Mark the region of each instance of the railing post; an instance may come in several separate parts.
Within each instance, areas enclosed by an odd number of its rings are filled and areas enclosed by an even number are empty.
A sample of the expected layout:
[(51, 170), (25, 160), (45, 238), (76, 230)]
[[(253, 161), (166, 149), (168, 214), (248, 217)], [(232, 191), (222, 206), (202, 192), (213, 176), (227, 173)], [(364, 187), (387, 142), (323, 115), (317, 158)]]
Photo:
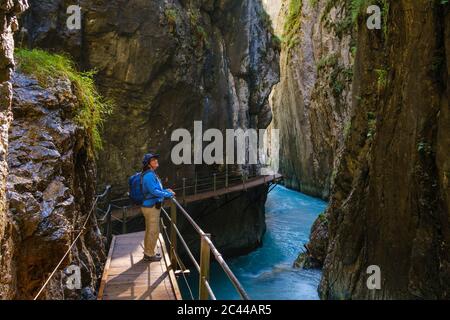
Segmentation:
[(177, 208), (174, 202), (172, 200), (170, 203), (170, 212), (171, 220), (170, 237), (170, 241), (172, 246), (172, 250), (170, 252), (170, 256), (172, 268), (174, 271), (178, 269), (176, 257), (177, 247), (177, 234), (175, 228), (177, 221)]
[(210, 234), (205, 234), (201, 236), (201, 245), (200, 266), (199, 289), (199, 300), (208, 300), (209, 294), (206, 286), (204, 280), (209, 281), (210, 265), (210, 248), (208, 243), (205, 238), (206, 237), (210, 238)]
[(106, 234), (107, 240), (107, 246), (108, 248), (111, 242), (112, 236), (112, 211), (110, 210), (107, 216), (106, 228), (107, 228)]
[(197, 194), (197, 178), (198, 180), (197, 171), (195, 174), (194, 189), (194, 194)]
[(186, 178), (183, 177), (183, 189), (182, 193), (183, 203), (185, 203), (186, 195)]
[(213, 176), (213, 191), (216, 191), (216, 173), (214, 173)]
[(225, 188), (228, 188), (228, 166), (229, 165), (225, 164)]
[(126, 208), (122, 208), (122, 234), (126, 234), (127, 232), (127, 225), (126, 227), (127, 219), (127, 212)]

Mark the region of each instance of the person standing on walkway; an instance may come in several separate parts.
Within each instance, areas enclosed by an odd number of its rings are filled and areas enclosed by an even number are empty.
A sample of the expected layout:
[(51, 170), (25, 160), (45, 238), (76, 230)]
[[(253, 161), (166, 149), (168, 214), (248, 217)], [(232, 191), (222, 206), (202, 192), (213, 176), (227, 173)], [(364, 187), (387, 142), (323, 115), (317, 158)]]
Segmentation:
[(170, 189), (164, 189), (160, 180), (155, 171), (159, 166), (158, 160), (159, 154), (147, 153), (143, 159), (142, 184), (142, 191), (144, 195), (144, 200), (142, 204), (141, 209), (145, 219), (145, 224), (144, 255), (144, 261), (150, 262), (161, 260), (161, 254), (156, 251), (156, 246), (160, 231), (159, 230), (160, 213), (162, 204), (165, 198), (171, 198), (176, 194)]

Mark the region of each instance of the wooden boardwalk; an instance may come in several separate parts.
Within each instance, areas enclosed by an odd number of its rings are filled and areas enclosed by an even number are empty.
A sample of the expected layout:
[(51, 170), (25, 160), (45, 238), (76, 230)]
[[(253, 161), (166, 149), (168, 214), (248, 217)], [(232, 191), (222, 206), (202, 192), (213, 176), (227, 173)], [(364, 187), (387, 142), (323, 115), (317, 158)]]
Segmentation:
[[(263, 176), (259, 176), (248, 180), (244, 183), (240, 183), (224, 188), (202, 192), (195, 194), (191, 195), (187, 195), (184, 202), (181, 194), (177, 194), (177, 198), (185, 204), (187, 204), (220, 196), (235, 192), (245, 191), (263, 184), (277, 181), (282, 178), (282, 174), (275, 174), (273, 175)], [(112, 216), (114, 220), (122, 221), (122, 220), (126, 212), (126, 220), (138, 216), (142, 214), (140, 207), (128, 207), (124, 213), (125, 209), (116, 209), (112, 210)]]
[[(140, 207), (124, 207), (110, 211), (108, 230), (112, 230), (111, 225), (112, 218), (122, 222), (123, 234), (112, 238), (111, 245), (101, 281), (98, 297), (99, 300), (178, 300), (182, 299), (176, 278), (164, 240), (161, 234), (159, 235), (158, 250), (163, 258), (158, 262), (147, 263), (143, 261), (143, 248), (144, 232), (126, 234), (126, 221), (134, 216), (141, 215)], [(244, 191), (267, 183), (276, 182), (283, 177), (279, 174), (268, 176), (260, 176), (226, 187), (214, 190), (207, 190), (191, 195), (187, 195), (181, 199), (185, 204), (217, 197), (231, 193)], [(236, 281), (242, 297), (248, 297), (237, 280)], [(204, 232), (195, 223), (201, 235)], [(200, 295), (206, 293), (200, 289)], [(165, 205), (171, 205), (168, 201)]]
[[(243, 183), (236, 184), (228, 187), (195, 194), (186, 196), (185, 202), (186, 204), (220, 196), (234, 192), (245, 191), (263, 184), (271, 182), (278, 180), (282, 178), (282, 174), (274, 174), (276, 175), (265, 176), (261, 176), (250, 179)], [(179, 199), (182, 200), (182, 198)]]
[(181, 295), (174, 272), (171, 267), (170, 260), (164, 240), (160, 233), (158, 244), (158, 252), (160, 252), (163, 258), (158, 262), (145, 262), (142, 260), (143, 256), (143, 246), (144, 232), (139, 232), (124, 235), (114, 236), (112, 241), (100, 286), (98, 297), (99, 300), (182, 300)]

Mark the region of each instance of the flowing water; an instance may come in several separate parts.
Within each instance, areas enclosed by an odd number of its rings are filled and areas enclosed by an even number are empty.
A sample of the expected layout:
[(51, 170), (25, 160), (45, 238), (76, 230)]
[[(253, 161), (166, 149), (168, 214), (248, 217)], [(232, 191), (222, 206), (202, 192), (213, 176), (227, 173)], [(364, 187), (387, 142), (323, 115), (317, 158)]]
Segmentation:
[[(251, 299), (282, 299), (305, 300), (318, 299), (317, 289), (321, 274), (320, 270), (301, 270), (293, 268), (292, 265), (298, 254), (308, 240), (311, 227), (316, 218), (326, 207), (326, 202), (286, 188), (282, 186), (277, 186), (269, 193), (266, 205), (266, 217), (267, 231), (263, 239), (263, 246), (247, 255), (226, 260), (230, 267), (245, 288)], [(239, 299), (239, 296), (218, 264), (212, 264), (211, 269), (211, 280), (212, 288), (218, 299)], [(197, 298), (198, 292), (198, 278), (191, 274), (189, 281), (194, 297)], [(189, 291), (180, 277), (179, 282), (185, 299), (191, 299)]]

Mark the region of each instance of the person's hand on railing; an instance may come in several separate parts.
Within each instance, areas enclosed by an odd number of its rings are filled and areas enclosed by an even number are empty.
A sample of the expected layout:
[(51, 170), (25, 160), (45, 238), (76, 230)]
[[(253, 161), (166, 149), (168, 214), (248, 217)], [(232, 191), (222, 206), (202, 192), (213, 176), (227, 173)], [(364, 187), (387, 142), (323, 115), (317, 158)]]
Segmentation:
[(101, 199), (107, 196), (111, 189), (111, 185), (107, 185), (105, 188), (105, 191), (101, 194), (97, 195), (97, 198), (100, 199)]
[(167, 190), (173, 194), (174, 197), (176, 194), (172, 189), (168, 188)]

